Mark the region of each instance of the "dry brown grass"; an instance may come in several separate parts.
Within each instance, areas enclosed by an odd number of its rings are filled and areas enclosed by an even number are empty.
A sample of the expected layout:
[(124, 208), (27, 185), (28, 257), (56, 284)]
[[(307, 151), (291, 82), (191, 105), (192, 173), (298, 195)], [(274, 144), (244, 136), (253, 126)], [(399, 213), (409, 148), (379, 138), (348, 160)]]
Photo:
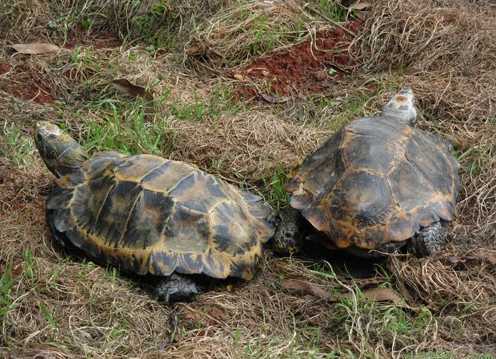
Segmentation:
[(430, 0), (410, 1), (383, 0), (375, 2), (360, 35), (355, 40), (353, 51), (366, 69), (380, 70), (405, 69), (408, 75), (406, 80), (414, 86), (425, 106), (438, 115), (467, 120), (474, 118), (486, 118), (494, 116), (496, 112), (494, 97), (496, 78), (496, 28), (494, 24), (496, 16), (496, 9), (490, 3), (463, 1), (434, 1)]
[(178, 149), (172, 155), (176, 158), (196, 163), (202, 167), (242, 182), (247, 181), (252, 182), (272, 176), (277, 170), (287, 171), (295, 167), (301, 162), (305, 155), (315, 148), (320, 139), (324, 136), (325, 132), (299, 125), (286, 122), (271, 114), (260, 111), (251, 111), (228, 117), (207, 121), (200, 126), (195, 122), (175, 121), (170, 125), (177, 134), (174, 146)]
[[(290, 99), (283, 105), (235, 104), (235, 97), (214, 94), (217, 85), (231, 86), (223, 77), (203, 77), (176, 62), (196, 44), (185, 40), (196, 36), (208, 46), (206, 65), (220, 68), (293, 41), (328, 23), (305, 16), (298, 2), (245, 1), (241, 12), (229, 1), (169, 2), (180, 10), (153, 18), (149, 30), (172, 16), (175, 44), (168, 43), (175, 52), (156, 52), (144, 46), (101, 48), (90, 36), (107, 32), (136, 39), (136, 18), (154, 2), (142, 2), (143, 11), (124, 2), (85, 1), (31, 2), (17, 0), (0, 21), (0, 28), (6, 35), (1, 44), (31, 40), (52, 40), (61, 45), (73, 35), (72, 29), (48, 31), (48, 22), (62, 23), (63, 15), (75, 14), (83, 3), (90, 9), (67, 23), (72, 26), (93, 11), (93, 32), (73, 50), (52, 56), (29, 57), (0, 52), (0, 63), (10, 65), (8, 73), (0, 66), (0, 260), (0, 309), (9, 308), (0, 320), (0, 356), (70, 358), (74, 357), (261, 358), (341, 357), (398, 358), (417, 354), (440, 358), (477, 357), (475, 353), (496, 353), (495, 251), (496, 228), (495, 65), (494, 9), (482, 2), (454, 1), (377, 1), (374, 5), (352, 50), (360, 65), (351, 79), (343, 79), (319, 99)], [(288, 171), (331, 132), (357, 115), (374, 113), (397, 88), (407, 82), (414, 87), (422, 114), (420, 126), (452, 138), (461, 163), (463, 187), (449, 247), (437, 256), (429, 258), (394, 257), (373, 278), (359, 279), (336, 273), (339, 260), (305, 262), (301, 259), (265, 257), (256, 280), (246, 283), (226, 283), (212, 289), (192, 303), (163, 306), (132, 280), (87, 262), (70, 258), (54, 247), (45, 223), (43, 202), (50, 180), (34, 149), (29, 133), (35, 120), (46, 119), (64, 122), (82, 142), (89, 141), (90, 129), (117, 130), (136, 149), (147, 149), (144, 137), (134, 137), (128, 130), (141, 104), (116, 94), (109, 82), (121, 76), (154, 92), (155, 100), (145, 112), (144, 130), (172, 134), (172, 146), (152, 148), (176, 159), (190, 161), (233, 181), (256, 184), (280, 170)], [(347, 298), (331, 304), (310, 294), (292, 292), (282, 285), (289, 279), (303, 280), (334, 295), (349, 293)], [(369, 301), (361, 292), (378, 286), (396, 289), (407, 300), (407, 306)], [(281, 24), (284, 35), (259, 44), (251, 42), (263, 16), (267, 26)], [(184, 115), (191, 106), (202, 109), (201, 116)], [(45, 95), (60, 101), (41, 101)], [(191, 21), (178, 28), (181, 19)]]
[(494, 322), (496, 314), (496, 304), (494, 300), (496, 288), (495, 276), (496, 266), (496, 250), (484, 247), (474, 248), (467, 250), (453, 247), (448, 251), (432, 258), (399, 260), (394, 257), (389, 264), (395, 278), (414, 299), (417, 304), (423, 304), (438, 315), (439, 319), (437, 323), (437, 341), (446, 347), (467, 352), (474, 351), (482, 351), (495, 352), (494, 340), (496, 336), (496, 326)]
[(174, 0), (165, 2), (152, 0), (138, 1), (67, 0), (41, 1), (17, 0), (13, 2), (1, 2), (0, 11), (3, 15), (0, 21), (0, 31), (9, 42), (24, 42), (44, 40), (49, 40), (60, 45), (97, 37), (102, 34), (111, 34), (117, 37), (131, 41), (140, 40), (152, 44), (157, 44), (175, 47), (176, 43), (175, 36), (183, 40), (188, 38), (190, 30), (200, 21), (205, 21), (211, 15), (231, 1), (227, 0), (194, 0), (188, 1)]
[(289, 39), (294, 39), (305, 32), (305, 29), (298, 26), (298, 22), (303, 16), (301, 9), (302, 3), (298, 1), (275, 1), (265, 2), (249, 0), (244, 2), (233, 2), (223, 10), (218, 12), (208, 23), (203, 24), (194, 30), (192, 37), (185, 47), (186, 55), (192, 60), (199, 59), (203, 62), (207, 60), (209, 66), (222, 67), (227, 67), (242, 63), (253, 56), (287, 44)]

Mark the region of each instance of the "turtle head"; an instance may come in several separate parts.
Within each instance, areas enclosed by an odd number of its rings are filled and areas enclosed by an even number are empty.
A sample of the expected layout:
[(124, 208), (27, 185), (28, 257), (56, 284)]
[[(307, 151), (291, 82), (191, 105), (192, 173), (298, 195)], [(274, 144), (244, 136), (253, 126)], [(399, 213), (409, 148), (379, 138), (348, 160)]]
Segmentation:
[(68, 134), (63, 131), (56, 125), (45, 121), (41, 121), (36, 124), (35, 135), (35, 143), (40, 155), (51, 172), (57, 177), (61, 177), (72, 173), (79, 170), (81, 163), (87, 159), (87, 155), (81, 146)]
[(410, 87), (406, 87), (392, 97), (388, 103), (384, 106), (383, 111), (383, 115), (402, 121), (406, 122), (411, 125), (415, 125), (417, 113), (415, 105), (415, 98), (412, 90)]

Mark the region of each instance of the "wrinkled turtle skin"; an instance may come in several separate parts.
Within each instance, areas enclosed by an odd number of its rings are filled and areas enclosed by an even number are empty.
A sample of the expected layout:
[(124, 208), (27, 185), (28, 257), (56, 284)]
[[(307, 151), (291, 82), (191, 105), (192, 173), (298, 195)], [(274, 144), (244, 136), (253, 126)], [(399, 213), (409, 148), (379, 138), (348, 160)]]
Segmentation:
[[(57, 185), (47, 199), (47, 218), (55, 237), (62, 243), (68, 243), (78, 248), (97, 262), (113, 265), (125, 271), (138, 274), (169, 277), (173, 274), (202, 274), (214, 278), (236, 277), (248, 280), (253, 277), (258, 259), (262, 252), (262, 245), (273, 236), (274, 229), (271, 221), (272, 209), (257, 196), (243, 191), (188, 164), (151, 155), (126, 156), (115, 152), (97, 153), (90, 160), (79, 144), (53, 124), (41, 121), (37, 124), (35, 140), (40, 153), (48, 167), (55, 175)], [(169, 284), (160, 286), (182, 298), (182, 287), (188, 287), (188, 282), (175, 285), (180, 277), (174, 275)], [(187, 290), (196, 293), (196, 288)]]
[[(358, 119), (345, 126), (305, 159), (295, 176), (289, 182), (286, 188), (290, 195), (290, 206), (299, 211), (310, 224), (327, 238), (324, 244), (330, 247), (365, 253), (371, 250), (383, 250), (387, 252), (409, 243), (418, 252), (430, 253), (438, 249), (445, 236), (445, 224), (454, 219), (456, 199), (460, 189), (459, 166), (456, 160), (450, 153), (451, 147), (445, 140), (438, 136), (414, 127), (416, 114), (412, 89), (406, 88), (393, 97), (379, 116)], [(411, 243), (420, 238), (424, 243)]]

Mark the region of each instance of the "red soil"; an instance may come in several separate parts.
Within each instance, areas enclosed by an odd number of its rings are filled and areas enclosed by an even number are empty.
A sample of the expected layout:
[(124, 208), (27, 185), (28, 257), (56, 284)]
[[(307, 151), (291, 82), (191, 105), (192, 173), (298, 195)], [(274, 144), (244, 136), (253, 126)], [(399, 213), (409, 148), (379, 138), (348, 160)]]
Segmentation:
[(4, 63), (0, 63), (0, 76), (8, 72), (9, 72), (12, 67), (10, 64)]
[[(267, 89), (269, 93), (284, 96), (292, 94), (304, 94), (321, 92), (330, 87), (349, 70), (353, 67), (354, 63), (347, 50), (353, 36), (339, 27), (334, 29), (318, 32), (313, 40), (311, 39), (286, 49), (281, 50), (255, 60), (246, 66), (233, 72), (232, 76), (241, 82), (237, 92), (241, 97), (255, 97), (259, 95), (257, 87)], [(350, 21), (344, 26), (353, 32), (357, 31), (361, 24), (359, 21)], [(259, 86), (263, 82), (266, 86)]]
[(5, 90), (5, 91), (18, 98), (28, 101), (33, 101), (40, 104), (52, 103), (55, 99), (52, 94), (53, 92), (48, 85), (43, 83), (41, 76), (32, 69), (27, 68), (23, 66), (19, 66), (13, 67), (9, 64), (0, 64), (0, 75), (5, 74), (10, 71), (11, 73), (4, 79), (0, 79), (0, 83)]

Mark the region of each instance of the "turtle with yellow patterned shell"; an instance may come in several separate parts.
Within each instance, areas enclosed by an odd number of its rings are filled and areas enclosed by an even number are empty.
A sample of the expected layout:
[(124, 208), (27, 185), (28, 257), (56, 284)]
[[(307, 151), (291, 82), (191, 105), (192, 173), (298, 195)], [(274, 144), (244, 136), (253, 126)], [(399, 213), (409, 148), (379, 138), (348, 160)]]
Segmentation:
[(56, 177), (56, 185), (47, 199), (47, 219), (55, 238), (63, 245), (76, 247), (96, 262), (116, 266), (124, 271), (141, 275), (151, 275), (163, 278), (157, 287), (157, 294), (167, 301), (188, 299), (198, 292), (198, 287), (189, 274), (200, 274), (215, 278), (237, 277), (247, 280), (252, 278), (262, 251), (262, 245), (272, 237), (274, 230), (272, 222), (273, 214), (271, 207), (258, 196), (242, 190), (189, 164), (146, 154), (128, 156), (115, 152), (105, 152), (94, 154), (91, 158), (75, 140), (57, 126), (47, 122), (38, 122), (35, 132), (35, 142), (41, 156), (48, 168)]
[(304, 222), (311, 225), (322, 236), (310, 236), (309, 238), (320, 238), (323, 244), (329, 247), (344, 249), (356, 254), (367, 255), (379, 252), (390, 252), (406, 245), (422, 256), (439, 250), (447, 235), (446, 225), (455, 217), (455, 204), (460, 188), (459, 165), (451, 153), (451, 145), (442, 137), (414, 127), (417, 115), (413, 91), (408, 87), (395, 94), (379, 116), (357, 119), (342, 128), (314, 152), (306, 158), (286, 187), (290, 195), (290, 209), (281, 214), (282, 223), (275, 236), (275, 244), (284, 249), (298, 244), (301, 239), (301, 226), (297, 225), (299, 213), (304, 217)]

